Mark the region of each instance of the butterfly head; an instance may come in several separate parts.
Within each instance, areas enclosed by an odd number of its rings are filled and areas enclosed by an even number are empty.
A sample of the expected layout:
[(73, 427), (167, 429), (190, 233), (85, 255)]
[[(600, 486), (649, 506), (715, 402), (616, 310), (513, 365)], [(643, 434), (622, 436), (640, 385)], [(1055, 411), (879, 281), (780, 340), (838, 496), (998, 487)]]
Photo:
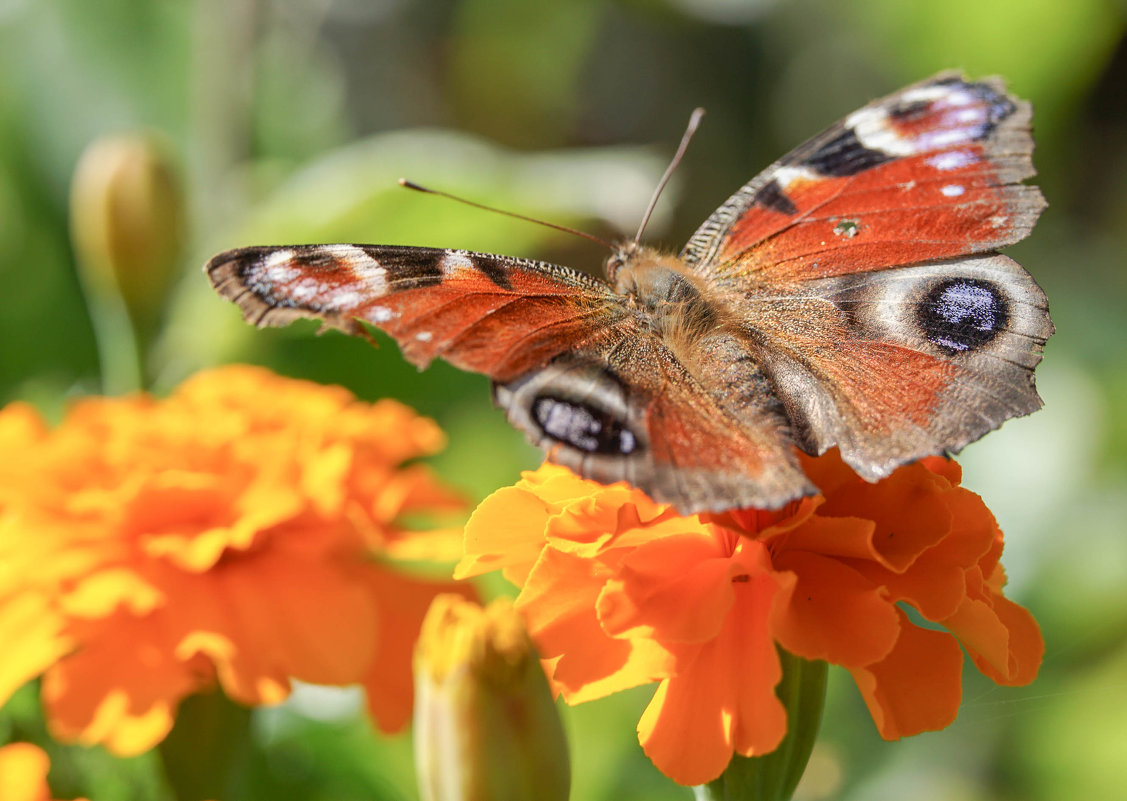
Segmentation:
[(606, 272), (617, 293), (635, 297), (648, 307), (661, 301), (682, 300), (683, 289), (694, 283), (686, 274), (686, 265), (676, 256), (640, 245), (633, 241), (628, 241), (616, 246), (606, 263)]
[(612, 252), (605, 263), (604, 268), (607, 278), (612, 284), (617, 283), (619, 272), (630, 265), (637, 258), (637, 254), (643, 249), (635, 240), (625, 240), (615, 244), (612, 248)]

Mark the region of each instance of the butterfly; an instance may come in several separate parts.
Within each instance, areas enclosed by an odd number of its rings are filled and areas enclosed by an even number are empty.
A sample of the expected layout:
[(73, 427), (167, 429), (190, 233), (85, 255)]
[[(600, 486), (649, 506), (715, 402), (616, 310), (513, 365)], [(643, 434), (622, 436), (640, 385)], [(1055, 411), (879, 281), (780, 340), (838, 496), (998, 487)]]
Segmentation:
[(776, 162), (735, 192), (700, 226), (677, 256), (627, 241), (615, 246), (605, 266), (605, 280), (562, 266), (506, 256), (434, 248), (345, 244), (240, 248), (217, 255), (204, 268), (215, 288), (257, 326), (277, 326), (305, 316), (354, 335), (373, 325), (393, 336), (407, 360), (423, 369), (434, 357), (492, 378), (494, 399), (511, 422), (558, 463), (603, 484), (624, 480), (685, 514), (739, 507), (775, 508), (817, 490), (803, 472), (796, 449), (818, 455), (835, 446), (852, 470), (871, 482), (922, 456), (955, 452), (1008, 420), (1040, 408), (1033, 374), (1052, 326), (1044, 293), (1025, 269), (996, 250), (1026, 237), (1046, 204), (1038, 188), (1022, 182), (1033, 175), (1029, 104), (1008, 94), (1000, 79), (969, 80), (956, 73), (942, 73), (864, 106)]

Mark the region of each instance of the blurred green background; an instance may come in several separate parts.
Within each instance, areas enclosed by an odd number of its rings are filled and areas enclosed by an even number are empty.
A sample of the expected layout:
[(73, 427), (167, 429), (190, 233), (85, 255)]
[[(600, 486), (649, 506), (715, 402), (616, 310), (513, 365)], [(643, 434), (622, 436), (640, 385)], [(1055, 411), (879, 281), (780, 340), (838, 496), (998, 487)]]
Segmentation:
[[(290, 375), (343, 384), (365, 398), (396, 396), (438, 419), (450, 434), (450, 448), (435, 462), (446, 478), (477, 499), (539, 461), (490, 406), (487, 381), (439, 364), (420, 375), (387, 342), (380, 350), (306, 323), (279, 330), (254, 331), (210, 291), (198, 267), (214, 252), (239, 245), (347, 241), (462, 247), (545, 259), (597, 271), (606, 254), (583, 240), (399, 189), (399, 176), (605, 236), (631, 232), (693, 106), (707, 107), (705, 122), (646, 236), (675, 250), (716, 205), (767, 163), (868, 100), (945, 68), (1004, 75), (1016, 93), (1034, 102), (1039, 179), (1051, 205), (1031, 238), (1009, 250), (1046, 288), (1057, 328), (1037, 377), (1047, 408), (1015, 422), (965, 451), (966, 484), (984, 496), (1006, 530), (1010, 595), (1031, 609), (1043, 625), (1047, 652), (1040, 679), (1028, 689), (998, 688), (968, 670), (959, 722), (947, 730), (896, 743), (881, 742), (849, 678), (834, 674), (824, 733), (801, 798), (949, 801), (1120, 798), (1127, 786), (1127, 157), (1127, 7), (1123, 0), (948, 0), (944, 3), (723, 0), (0, 0), (0, 401), (29, 400), (56, 417), (70, 397), (124, 387), (103, 384), (91, 310), (84, 297), (68, 230), (68, 189), (79, 155), (91, 141), (111, 133), (156, 132), (181, 166), (190, 220), (174, 286), (146, 342), (144, 386), (162, 393), (196, 369), (230, 361), (258, 362)], [(226, 800), (414, 799), (409, 741), (373, 736), (349, 693), (307, 687), (281, 709), (256, 711), (250, 756)], [(649, 689), (564, 711), (573, 747), (574, 799), (688, 799), (691, 792), (666, 783), (639, 751), (633, 729)], [(120, 762), (95, 749), (53, 748), (55, 791), (101, 799), (166, 799), (151, 757)], [(0, 740), (39, 731), (34, 696), (25, 691), (0, 715)]]

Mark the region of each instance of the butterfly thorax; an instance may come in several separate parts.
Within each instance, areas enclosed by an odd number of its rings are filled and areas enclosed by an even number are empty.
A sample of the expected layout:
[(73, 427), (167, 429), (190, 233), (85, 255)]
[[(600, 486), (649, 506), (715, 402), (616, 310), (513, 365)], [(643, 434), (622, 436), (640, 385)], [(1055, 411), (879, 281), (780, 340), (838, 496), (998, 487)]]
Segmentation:
[(698, 277), (694, 276), (682, 260), (675, 256), (629, 242), (617, 248), (605, 267), (617, 293), (631, 299), (638, 310), (644, 315), (655, 330), (666, 337), (690, 335), (694, 338), (719, 327), (722, 319), (719, 307), (709, 295)]

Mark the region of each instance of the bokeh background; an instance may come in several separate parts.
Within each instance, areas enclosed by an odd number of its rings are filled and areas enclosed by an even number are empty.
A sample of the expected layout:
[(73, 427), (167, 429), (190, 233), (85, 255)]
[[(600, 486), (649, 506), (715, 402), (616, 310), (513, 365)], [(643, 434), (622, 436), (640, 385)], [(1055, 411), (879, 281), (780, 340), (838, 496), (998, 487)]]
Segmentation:
[[(1051, 204), (1031, 238), (1009, 250), (1047, 290), (1057, 328), (1037, 377), (1046, 409), (1010, 424), (964, 452), (965, 484), (983, 495), (1006, 531), (1010, 593), (1041, 621), (1048, 649), (1041, 676), (1030, 688), (1000, 690), (968, 670), (960, 719), (951, 729), (884, 744), (847, 677), (833, 676), (824, 732), (802, 798), (935, 801), (1111, 799), (1127, 788), (1127, 31), (1127, 5), (1121, 0), (947, 0), (942, 3), (805, 0), (0, 0), (0, 401), (29, 400), (56, 418), (70, 397), (129, 389), (130, 379), (107, 374), (115, 345), (85, 293), (71, 242), (68, 200), (77, 158), (91, 141), (110, 134), (146, 132), (179, 167), (190, 220), (171, 286), (145, 339), (143, 387), (161, 393), (204, 366), (234, 361), (265, 364), (284, 374), (343, 384), (365, 398), (398, 397), (442, 422), (451, 443), (434, 465), (473, 499), (511, 482), (538, 457), (490, 406), (487, 381), (441, 365), (417, 374), (387, 341), (380, 349), (301, 323), (282, 330), (254, 331), (209, 290), (198, 267), (220, 249), (253, 244), (348, 241), (472, 248), (598, 269), (606, 254), (587, 241), (398, 188), (399, 176), (612, 238), (632, 230), (693, 106), (707, 107), (706, 120), (646, 236), (675, 250), (721, 200), (774, 158), (865, 102), (945, 68), (1005, 76), (1014, 92), (1034, 102), (1038, 180)], [(414, 799), (409, 741), (373, 735), (350, 692), (305, 688), (281, 709), (255, 711), (254, 737), (236, 788), (226, 799)], [(688, 799), (651, 767), (632, 731), (649, 689), (564, 711), (573, 750), (575, 799)], [(56, 791), (108, 799), (167, 799), (154, 759), (117, 760), (100, 751), (52, 746)], [(0, 711), (0, 740), (44, 736), (30, 690)]]

